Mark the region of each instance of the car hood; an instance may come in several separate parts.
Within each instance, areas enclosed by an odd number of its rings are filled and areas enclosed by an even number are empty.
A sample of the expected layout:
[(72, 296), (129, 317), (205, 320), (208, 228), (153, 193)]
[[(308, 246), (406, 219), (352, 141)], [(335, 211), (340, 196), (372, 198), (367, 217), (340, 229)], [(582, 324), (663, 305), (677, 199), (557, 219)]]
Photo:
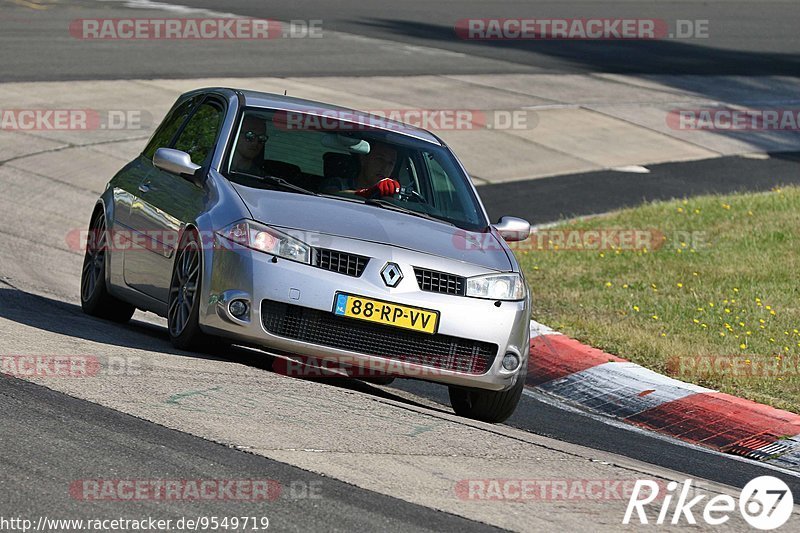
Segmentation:
[(259, 189), (233, 184), (250, 212), (254, 220), (273, 226), (355, 239), (399, 247), (473, 264), (497, 271), (512, 271), (512, 265), (503, 245), (494, 233), (471, 232), (449, 225), (373, 206), (340, 200), (294, 193)]

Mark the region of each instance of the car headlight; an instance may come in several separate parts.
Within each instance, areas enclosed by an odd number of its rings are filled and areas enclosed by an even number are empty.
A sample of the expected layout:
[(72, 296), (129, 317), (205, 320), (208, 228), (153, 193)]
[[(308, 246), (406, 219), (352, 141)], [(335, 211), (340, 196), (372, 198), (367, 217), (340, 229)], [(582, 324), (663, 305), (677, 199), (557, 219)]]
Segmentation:
[(221, 236), (229, 240), (246, 247), (290, 260), (303, 263), (310, 263), (311, 253), (311, 247), (301, 241), (268, 226), (249, 220), (244, 220), (235, 223), (223, 230), (216, 232)]
[(466, 296), (473, 297), (496, 300), (521, 300), (525, 298), (526, 294), (526, 290), (525, 283), (521, 275), (514, 273), (506, 274), (495, 274), (473, 277), (467, 279)]

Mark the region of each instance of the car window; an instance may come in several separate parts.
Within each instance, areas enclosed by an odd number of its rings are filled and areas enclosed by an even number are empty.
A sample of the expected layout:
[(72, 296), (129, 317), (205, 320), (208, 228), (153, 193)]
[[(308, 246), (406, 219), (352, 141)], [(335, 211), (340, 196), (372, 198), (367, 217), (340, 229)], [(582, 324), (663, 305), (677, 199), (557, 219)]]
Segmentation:
[(162, 122), (151, 138), (143, 153), (144, 156), (151, 159), (158, 148), (163, 147), (169, 147), (172, 140), (201, 98), (199, 95), (188, 99), (171, 110)]
[(205, 102), (199, 106), (194, 114), (186, 124), (175, 143), (175, 148), (188, 153), (195, 164), (204, 165), (211, 156), (223, 118), (223, 110), (213, 102)]
[(265, 159), (281, 161), (299, 167), (300, 171), (308, 174), (322, 176), (324, 171), (323, 156), (327, 153), (339, 153), (346, 154), (346, 151), (324, 146), (320, 141), (320, 132), (309, 132), (287, 129), (281, 126), (279, 121), (266, 120), (266, 132), (269, 138), (265, 151)]
[(244, 113), (232, 141), (226, 174), (233, 182), (252, 187), (275, 187), (274, 182), (257, 179), (264, 176), (281, 178), (295, 187), (349, 201), (367, 198), (364, 194), (381, 179), (392, 178), (400, 182), (400, 188), (393, 194), (380, 197), (384, 202), (409, 211), (448, 222), (465, 229), (483, 231), (486, 227), (485, 217), (467, 176), (449, 149), (434, 143), (386, 130), (333, 123), (324, 127), (314, 126), (288, 128), (284, 120), (273, 111), (249, 109)]

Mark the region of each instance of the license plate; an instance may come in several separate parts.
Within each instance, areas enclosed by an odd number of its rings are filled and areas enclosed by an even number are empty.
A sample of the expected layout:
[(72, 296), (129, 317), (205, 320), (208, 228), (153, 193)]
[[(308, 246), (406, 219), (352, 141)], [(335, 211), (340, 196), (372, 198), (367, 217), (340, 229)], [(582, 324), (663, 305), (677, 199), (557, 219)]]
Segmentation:
[(433, 334), (437, 331), (439, 312), (391, 303), (347, 294), (337, 293), (335, 300), (334, 311), (335, 315), (373, 322), (386, 325)]

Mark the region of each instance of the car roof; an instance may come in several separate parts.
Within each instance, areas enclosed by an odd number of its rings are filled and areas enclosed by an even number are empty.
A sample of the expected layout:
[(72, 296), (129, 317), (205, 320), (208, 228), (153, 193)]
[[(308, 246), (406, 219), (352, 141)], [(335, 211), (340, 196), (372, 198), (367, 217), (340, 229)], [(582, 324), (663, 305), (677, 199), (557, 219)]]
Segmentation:
[(426, 130), (374, 114), (340, 106), (299, 98), (271, 93), (228, 88), (244, 97), (246, 107), (259, 107), (267, 109), (275, 109), (311, 115), (326, 116), (332, 115), (338, 120), (358, 124), (363, 124), (371, 128), (393, 132), (412, 137), (441, 146), (442, 142), (437, 136)]

